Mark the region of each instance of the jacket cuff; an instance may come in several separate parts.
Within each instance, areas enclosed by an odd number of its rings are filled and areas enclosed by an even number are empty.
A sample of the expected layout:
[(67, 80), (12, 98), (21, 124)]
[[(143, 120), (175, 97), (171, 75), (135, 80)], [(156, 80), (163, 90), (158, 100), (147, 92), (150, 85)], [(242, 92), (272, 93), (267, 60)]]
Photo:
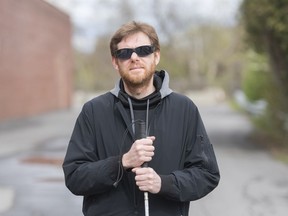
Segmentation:
[(110, 177), (115, 180), (113, 184), (114, 187), (116, 188), (121, 180), (123, 176), (123, 168), (121, 160), (122, 162), (122, 156), (115, 156), (117, 157), (113, 157), (114, 162), (113, 165), (114, 163), (114, 168), (113, 168), (114, 170), (111, 175)]
[(160, 195), (170, 195), (168, 196), (172, 195), (171, 193), (174, 189), (175, 180), (175, 176), (172, 174), (168, 175), (160, 175), (161, 181), (161, 188), (159, 192)]
[(114, 156), (110, 158), (110, 165), (109, 169), (111, 170), (110, 177), (111, 179), (115, 179), (116, 181), (117, 177), (118, 175), (119, 177), (119, 173), (121, 170), (119, 169), (122, 169), (121, 160), (119, 160), (119, 156)]

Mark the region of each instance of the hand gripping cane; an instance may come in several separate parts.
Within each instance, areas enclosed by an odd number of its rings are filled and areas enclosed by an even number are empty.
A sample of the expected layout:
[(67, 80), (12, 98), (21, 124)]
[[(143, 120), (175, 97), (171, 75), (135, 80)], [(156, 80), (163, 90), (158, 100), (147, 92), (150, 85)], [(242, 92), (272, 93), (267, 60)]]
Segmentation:
[[(135, 130), (136, 134), (136, 139), (140, 139), (148, 137), (147, 136), (146, 126), (144, 121), (138, 121), (135, 126), (136, 126)], [(149, 203), (148, 192), (145, 191), (144, 194), (144, 202), (145, 212), (145, 216), (149, 216)], [(146, 162), (147, 163), (143, 163), (142, 167), (148, 167), (148, 163)]]

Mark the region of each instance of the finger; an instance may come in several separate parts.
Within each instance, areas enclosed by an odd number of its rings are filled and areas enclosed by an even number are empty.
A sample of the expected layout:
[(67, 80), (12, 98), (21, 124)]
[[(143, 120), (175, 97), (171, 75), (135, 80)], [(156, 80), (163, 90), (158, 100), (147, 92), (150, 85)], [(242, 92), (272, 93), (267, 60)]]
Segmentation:
[(155, 138), (154, 136), (150, 136), (150, 137), (140, 139), (135, 141), (136, 142), (139, 144), (149, 145), (153, 145), (153, 140), (154, 142)]
[(132, 169), (132, 173), (133, 172), (137, 175), (139, 175), (150, 174), (154, 172), (154, 170), (152, 168), (148, 167), (136, 167)]
[(136, 174), (136, 172), (140, 169), (142, 168), (140, 167), (136, 167), (131, 170), (131, 171)]
[(153, 141), (157, 138), (154, 136), (148, 136), (147, 139), (149, 139)]

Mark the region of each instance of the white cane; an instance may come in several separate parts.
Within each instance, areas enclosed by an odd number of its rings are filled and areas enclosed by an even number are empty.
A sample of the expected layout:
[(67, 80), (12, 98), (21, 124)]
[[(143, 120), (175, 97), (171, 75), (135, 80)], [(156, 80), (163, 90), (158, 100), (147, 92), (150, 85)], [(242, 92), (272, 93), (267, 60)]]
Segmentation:
[(144, 192), (144, 198), (145, 212), (145, 216), (149, 216), (149, 203), (148, 192)]
[[(146, 128), (145, 123), (144, 121), (140, 121), (136, 123), (137, 127), (136, 129), (135, 127), (137, 134), (137, 139), (139, 139), (146, 138), (147, 136)], [(144, 202), (145, 212), (145, 216), (149, 216), (149, 203), (148, 192), (144, 192)], [(141, 166), (144, 167), (148, 167), (148, 165), (149, 164), (145, 163)]]

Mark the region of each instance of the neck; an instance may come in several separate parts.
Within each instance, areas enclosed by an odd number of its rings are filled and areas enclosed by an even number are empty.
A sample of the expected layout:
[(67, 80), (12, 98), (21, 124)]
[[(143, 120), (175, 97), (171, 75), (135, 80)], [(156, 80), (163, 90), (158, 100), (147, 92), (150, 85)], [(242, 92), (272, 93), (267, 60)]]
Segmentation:
[(124, 83), (124, 87), (127, 94), (137, 99), (141, 99), (151, 94), (156, 90), (153, 84), (153, 80), (151, 83), (151, 84), (143, 86), (129, 86)]

